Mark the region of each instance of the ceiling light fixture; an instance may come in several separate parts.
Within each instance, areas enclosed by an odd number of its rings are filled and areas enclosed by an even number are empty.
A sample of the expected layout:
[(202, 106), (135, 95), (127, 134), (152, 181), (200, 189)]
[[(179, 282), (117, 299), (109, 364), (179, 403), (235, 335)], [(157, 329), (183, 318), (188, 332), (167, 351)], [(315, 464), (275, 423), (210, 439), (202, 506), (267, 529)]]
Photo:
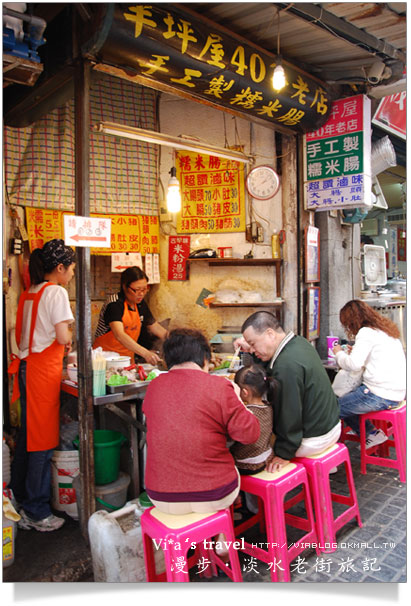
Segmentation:
[(282, 58), (280, 54), (280, 12), (279, 8), (277, 12), (278, 20), (277, 45), (277, 60), (275, 68), (273, 72), (272, 81), (272, 85), (275, 91), (280, 91), (286, 84), (286, 78), (284, 69), (282, 65)]
[(175, 213), (181, 211), (181, 200), (180, 185), (178, 180), (176, 176), (176, 167), (174, 166), (170, 169), (169, 174), (171, 175), (169, 180), (166, 198), (167, 208), (168, 212)]
[(100, 122), (93, 127), (93, 131), (121, 137), (142, 141), (189, 151), (199, 152), (204, 154), (216, 156), (244, 163), (249, 163), (251, 159), (241, 152), (211, 145), (204, 143), (197, 139), (184, 136), (177, 137), (160, 133), (160, 132), (143, 129), (110, 122)]

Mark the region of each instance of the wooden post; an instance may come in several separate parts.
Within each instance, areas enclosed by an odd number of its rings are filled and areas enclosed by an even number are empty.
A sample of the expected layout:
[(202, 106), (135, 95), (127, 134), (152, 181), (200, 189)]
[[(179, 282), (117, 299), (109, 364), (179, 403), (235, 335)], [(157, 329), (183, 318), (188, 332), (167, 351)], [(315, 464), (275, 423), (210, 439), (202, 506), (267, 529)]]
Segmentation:
[[(95, 510), (94, 461), (92, 375), (92, 359), (90, 287), (90, 249), (86, 247), (77, 247), (76, 274), (76, 318), (78, 365), (78, 402), (80, 478), (82, 510), (79, 515), (83, 537), (88, 541), (88, 519)], [(89, 216), (90, 212), (89, 189), (89, 148), (90, 126), (89, 102), (90, 82), (90, 63), (79, 58), (75, 72), (75, 215), (80, 216)]]

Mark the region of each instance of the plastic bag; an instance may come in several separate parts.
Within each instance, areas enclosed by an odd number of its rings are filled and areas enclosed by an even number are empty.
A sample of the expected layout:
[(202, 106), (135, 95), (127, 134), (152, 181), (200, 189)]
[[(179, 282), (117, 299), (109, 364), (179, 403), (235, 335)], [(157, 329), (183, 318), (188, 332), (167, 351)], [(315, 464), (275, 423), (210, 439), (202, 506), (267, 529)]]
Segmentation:
[(349, 371), (342, 369), (340, 369), (334, 379), (332, 384), (332, 388), (335, 394), (339, 397), (341, 397), (354, 390), (361, 385), (362, 382), (363, 370), (357, 371)]

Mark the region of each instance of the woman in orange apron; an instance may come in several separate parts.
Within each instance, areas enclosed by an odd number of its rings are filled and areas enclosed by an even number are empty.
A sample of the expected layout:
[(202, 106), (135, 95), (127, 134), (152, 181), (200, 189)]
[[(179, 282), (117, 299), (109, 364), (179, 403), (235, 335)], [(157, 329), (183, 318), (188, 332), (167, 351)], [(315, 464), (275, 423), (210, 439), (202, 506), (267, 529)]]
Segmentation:
[(9, 374), (14, 375), (13, 402), (20, 396), (21, 412), (21, 426), (12, 465), (10, 486), (19, 505), (21, 518), (17, 525), (26, 530), (33, 528), (42, 532), (56, 530), (63, 525), (65, 519), (53, 516), (50, 507), (51, 471), (51, 457), (59, 442), (60, 387), (65, 349), (69, 351), (71, 347), (71, 333), (68, 325), (74, 321), (67, 292), (64, 288), (74, 275), (75, 253), (70, 247), (64, 245), (64, 241), (55, 239), (48, 242), (40, 249), (34, 250), (30, 257), (29, 268), (31, 286), (20, 296), (16, 324), (16, 339), (20, 355), (14, 358), (9, 368)]
[(148, 278), (144, 271), (137, 267), (128, 267), (121, 275), (121, 288), (120, 292), (112, 296), (108, 302), (104, 304), (101, 310), (97, 327), (93, 348), (101, 347), (105, 351), (112, 351), (124, 356), (129, 356), (133, 363), (135, 354), (143, 358), (149, 364), (156, 365), (160, 360), (157, 353), (147, 349), (138, 343), (142, 327), (146, 327), (149, 333), (163, 340), (167, 337), (167, 331), (153, 317), (148, 306), (143, 299), (148, 290)]

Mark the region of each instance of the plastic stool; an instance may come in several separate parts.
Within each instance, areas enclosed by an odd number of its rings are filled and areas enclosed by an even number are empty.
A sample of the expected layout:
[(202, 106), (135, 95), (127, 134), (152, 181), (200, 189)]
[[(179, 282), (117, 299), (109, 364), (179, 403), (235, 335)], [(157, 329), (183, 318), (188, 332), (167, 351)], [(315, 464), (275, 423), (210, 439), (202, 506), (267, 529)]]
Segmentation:
[[(361, 473), (366, 474), (366, 467), (367, 463), (397, 469), (399, 473), (400, 482), (406, 483), (406, 402), (404, 401), (400, 406), (385, 410), (372, 412), (360, 415), (360, 432), (361, 454)], [(366, 420), (373, 421), (376, 427), (383, 430), (389, 438), (387, 441), (370, 449), (366, 450), (366, 435), (365, 424)], [(394, 447), (396, 452), (396, 459), (389, 459), (389, 447)], [(377, 457), (366, 453), (373, 453), (379, 449)], [(385, 451), (380, 447), (385, 447)]]
[[(237, 551), (234, 546), (235, 539), (230, 510), (229, 508), (213, 513), (193, 513), (181, 515), (168, 514), (161, 512), (156, 506), (144, 511), (141, 517), (141, 523), (147, 582), (163, 580), (170, 582), (189, 582), (189, 567), (195, 564), (198, 551), (211, 565), (211, 570), (215, 571), (215, 565), (220, 568), (235, 582), (242, 582), (241, 570)], [(231, 568), (220, 559), (208, 543), (214, 540), (213, 536), (224, 533), (227, 542)], [(156, 574), (153, 550), (153, 539), (164, 552), (166, 573), (162, 575)], [(196, 553), (187, 562), (186, 555), (194, 542), (196, 546)], [(211, 576), (210, 572), (205, 576)]]
[[(290, 576), (289, 563), (305, 549), (309, 542), (317, 544), (317, 538), (307, 475), (303, 466), (295, 463), (289, 463), (278, 472), (272, 473), (263, 471), (254, 475), (247, 475), (241, 476), (241, 490), (258, 496), (263, 502), (263, 509), (259, 500), (259, 512), (234, 528), (237, 537), (244, 531), (260, 521), (260, 529), (264, 530), (264, 519), (266, 530), (268, 551), (244, 541), (240, 548), (243, 552), (271, 565), (271, 581), (290, 582)], [(290, 490), (302, 484), (307, 515), (307, 519), (296, 516), (285, 512), (286, 505), (284, 501), (285, 496)], [(297, 543), (288, 548), (286, 529), (286, 524), (308, 531)]]
[[(296, 457), (292, 460), (303, 464), (308, 475), (313, 500), (317, 531), (320, 544), (319, 549), (325, 553), (332, 553), (337, 549), (336, 538), (336, 532), (350, 520), (356, 516), (358, 525), (362, 526), (348, 448), (344, 444), (338, 443), (319, 454), (308, 457)], [(332, 468), (337, 466), (344, 462), (350, 495), (348, 496), (331, 492), (329, 473)], [(332, 501), (349, 505), (348, 509), (334, 519)]]

